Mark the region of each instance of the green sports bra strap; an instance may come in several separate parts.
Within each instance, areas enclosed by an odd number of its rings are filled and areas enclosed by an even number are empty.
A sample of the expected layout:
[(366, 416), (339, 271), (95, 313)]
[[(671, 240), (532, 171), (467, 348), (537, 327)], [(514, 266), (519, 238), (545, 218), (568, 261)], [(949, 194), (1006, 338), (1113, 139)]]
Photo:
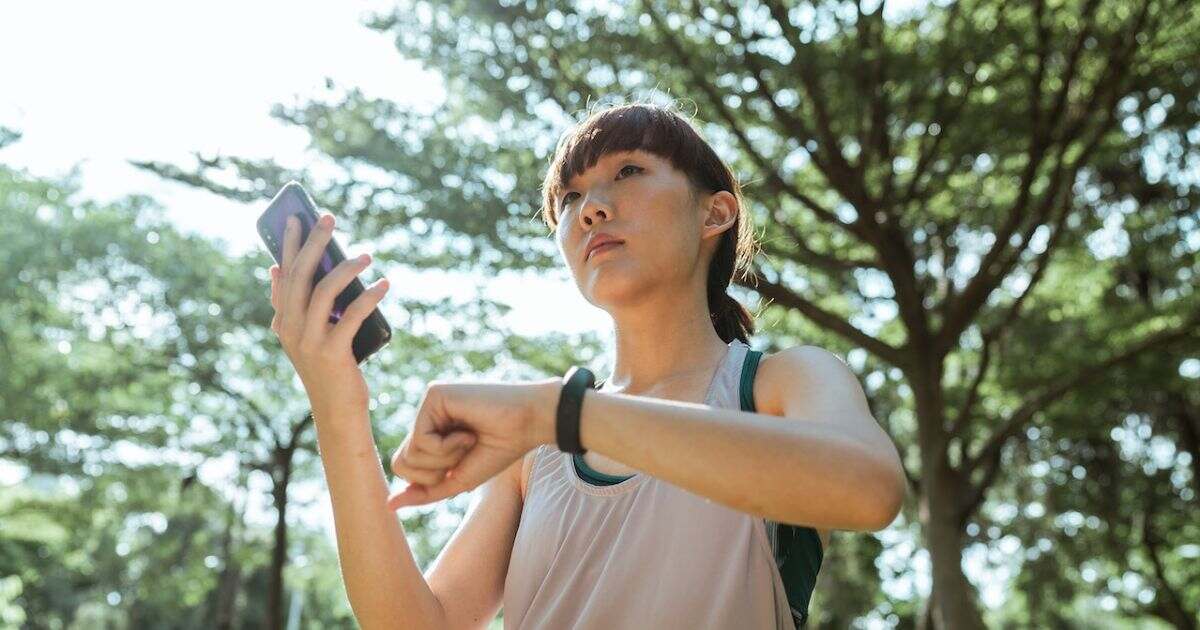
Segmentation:
[(740, 405), (742, 411), (756, 412), (753, 394), (753, 384), (759, 362), (763, 353), (760, 351), (748, 350), (742, 368), (739, 391)]

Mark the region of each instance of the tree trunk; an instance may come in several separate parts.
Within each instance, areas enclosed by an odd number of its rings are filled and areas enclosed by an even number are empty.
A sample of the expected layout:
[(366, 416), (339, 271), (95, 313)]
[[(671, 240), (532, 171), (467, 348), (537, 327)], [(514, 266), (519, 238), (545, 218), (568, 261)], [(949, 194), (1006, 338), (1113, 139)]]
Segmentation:
[(1175, 413), (1179, 423), (1181, 437), (1179, 443), (1183, 450), (1190, 454), (1192, 466), (1192, 478), (1194, 489), (1194, 498), (1200, 501), (1200, 418), (1193, 412), (1189, 410), (1189, 400), (1179, 395), (1172, 395), (1171, 400), (1175, 407)]
[(927, 598), (917, 616), (916, 621), (916, 630), (935, 630), (933, 618), (934, 609), (936, 604), (932, 591), (928, 598)]
[(287, 558), (287, 525), (286, 521), (287, 491), (289, 485), (294, 447), (276, 448), (273, 476), (273, 499), (277, 514), (277, 520), (274, 530), (274, 545), (268, 583), (268, 594), (265, 625), (268, 630), (282, 630), (284, 621), (283, 610), (283, 571)]
[(963, 537), (960, 507), (966, 487), (948, 461), (949, 437), (945, 422), (945, 403), (942, 393), (942, 365), (931, 357), (922, 357), (909, 379), (914, 395), (922, 460), (919, 505), (922, 530), (932, 566), (932, 616), (936, 630), (985, 630), (982, 615), (976, 603), (976, 593), (962, 569), (962, 547)]
[(223, 568), (218, 580), (218, 589), (215, 606), (214, 623), (217, 630), (231, 630), (236, 616), (236, 601), (241, 578), (241, 567), (234, 553), (234, 529), (236, 525), (237, 514), (231, 508), (230, 517), (222, 541), (222, 552)]
[(962, 568), (962, 537), (956, 498), (960, 490), (950, 471), (944, 469), (923, 475), (922, 523), (932, 567), (934, 625), (939, 630), (985, 630), (981, 612), (977, 605), (974, 587), (968, 581)]

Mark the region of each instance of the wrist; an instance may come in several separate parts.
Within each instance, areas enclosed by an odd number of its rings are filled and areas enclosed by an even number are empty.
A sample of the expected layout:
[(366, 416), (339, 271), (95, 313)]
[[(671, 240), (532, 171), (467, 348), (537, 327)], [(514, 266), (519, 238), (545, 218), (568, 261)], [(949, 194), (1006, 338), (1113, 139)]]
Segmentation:
[(364, 432), (370, 433), (370, 416), (366, 405), (351, 405), (347, 404), (327, 405), (313, 401), (311, 411), (314, 425), (320, 435), (335, 437), (348, 434), (353, 435)]
[(561, 378), (552, 378), (538, 383), (535, 388), (535, 403), (530, 415), (532, 427), (530, 440), (533, 448), (542, 445), (556, 445), (556, 412), (562, 385)]

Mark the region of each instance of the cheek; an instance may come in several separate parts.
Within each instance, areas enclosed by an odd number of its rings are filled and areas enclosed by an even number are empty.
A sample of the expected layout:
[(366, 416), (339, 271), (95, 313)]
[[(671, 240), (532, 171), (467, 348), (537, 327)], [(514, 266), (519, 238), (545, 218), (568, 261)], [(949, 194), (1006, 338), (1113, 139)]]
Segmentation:
[(584, 265), (583, 261), (578, 259), (578, 249), (581, 245), (578, 240), (569, 240), (561, 234), (556, 235), (556, 244), (563, 267), (570, 275), (574, 276), (580, 273)]
[(669, 262), (675, 264), (695, 254), (699, 245), (699, 235), (692, 225), (688, 224), (683, 209), (678, 208), (670, 209), (665, 208), (647, 217), (638, 227), (639, 243), (643, 252), (657, 261)]

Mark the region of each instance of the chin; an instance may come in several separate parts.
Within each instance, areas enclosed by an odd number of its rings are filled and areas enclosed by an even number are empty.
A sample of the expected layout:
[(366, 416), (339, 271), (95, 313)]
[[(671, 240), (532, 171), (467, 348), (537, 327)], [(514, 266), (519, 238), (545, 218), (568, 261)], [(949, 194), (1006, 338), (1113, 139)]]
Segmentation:
[(636, 301), (639, 295), (654, 290), (649, 282), (641, 281), (631, 274), (603, 273), (601, 274), (589, 274), (585, 281), (589, 284), (580, 287), (581, 293), (588, 302), (597, 307), (611, 313), (614, 308), (619, 308), (620, 305)]

